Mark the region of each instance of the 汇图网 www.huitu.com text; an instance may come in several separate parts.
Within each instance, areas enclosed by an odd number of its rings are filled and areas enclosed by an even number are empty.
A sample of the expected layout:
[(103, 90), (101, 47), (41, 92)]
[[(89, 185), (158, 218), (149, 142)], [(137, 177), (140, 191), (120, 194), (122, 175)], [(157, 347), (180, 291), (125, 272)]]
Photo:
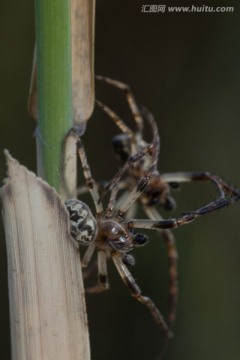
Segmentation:
[(172, 6), (153, 4), (151, 5), (142, 5), (141, 10), (142, 13), (229, 13), (234, 12), (234, 7), (226, 6), (209, 6), (205, 5), (199, 6), (194, 5), (188, 6)]

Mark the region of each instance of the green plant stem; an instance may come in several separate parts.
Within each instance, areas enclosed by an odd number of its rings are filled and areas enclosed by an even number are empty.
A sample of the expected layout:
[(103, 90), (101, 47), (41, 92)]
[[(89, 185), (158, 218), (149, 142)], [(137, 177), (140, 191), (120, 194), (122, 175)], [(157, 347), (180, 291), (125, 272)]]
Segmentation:
[(64, 140), (67, 133), (72, 126), (72, 115), (71, 48), (70, 0), (35, 0), (35, 4), (37, 59), (38, 106), (38, 122), (37, 141), (38, 163), (38, 174), (41, 176), (58, 191), (61, 184), (61, 168)]

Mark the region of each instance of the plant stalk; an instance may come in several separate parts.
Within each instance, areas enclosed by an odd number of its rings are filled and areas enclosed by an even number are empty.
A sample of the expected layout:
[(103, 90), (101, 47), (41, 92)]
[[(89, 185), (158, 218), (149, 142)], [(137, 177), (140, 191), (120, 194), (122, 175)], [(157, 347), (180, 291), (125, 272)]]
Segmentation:
[(38, 99), (38, 116), (37, 143), (38, 169), (38, 174), (42, 177), (59, 192), (61, 181), (61, 168), (63, 152), (64, 140), (69, 130), (72, 126), (72, 94), (71, 27), (70, 16), (71, 12), (69, 0), (35, 0), (36, 37), (37, 77)]

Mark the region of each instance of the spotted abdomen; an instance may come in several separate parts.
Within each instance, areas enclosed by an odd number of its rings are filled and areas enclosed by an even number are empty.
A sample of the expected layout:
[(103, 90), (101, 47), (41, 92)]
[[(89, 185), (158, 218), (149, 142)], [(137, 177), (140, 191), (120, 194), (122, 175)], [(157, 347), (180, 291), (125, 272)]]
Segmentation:
[(71, 228), (71, 234), (74, 239), (82, 245), (88, 245), (95, 240), (97, 233), (98, 228), (97, 227), (97, 223), (90, 209), (86, 204), (79, 200), (75, 199), (68, 199), (65, 203), (70, 216)]

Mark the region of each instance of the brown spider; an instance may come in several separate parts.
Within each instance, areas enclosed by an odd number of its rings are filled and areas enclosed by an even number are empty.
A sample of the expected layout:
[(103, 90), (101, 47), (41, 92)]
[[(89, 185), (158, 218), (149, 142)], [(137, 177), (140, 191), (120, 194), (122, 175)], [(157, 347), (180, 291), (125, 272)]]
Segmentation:
[[(175, 319), (178, 288), (177, 279), (177, 252), (174, 237), (170, 229), (189, 222), (200, 216), (216, 210), (235, 202), (239, 199), (240, 193), (217, 176), (211, 174), (207, 172), (185, 172), (160, 174), (157, 168), (160, 144), (157, 127), (152, 115), (146, 109), (140, 112), (139, 108), (131, 91), (129, 86), (118, 81), (105, 77), (97, 76), (96, 78), (105, 82), (125, 92), (125, 94), (136, 125), (136, 132), (132, 131), (118, 115), (105, 105), (98, 101), (96, 101), (100, 107), (115, 123), (121, 129), (122, 134), (115, 136), (113, 140), (113, 146), (118, 157), (124, 165), (108, 184), (100, 197), (100, 203), (108, 190), (112, 190), (113, 194), (119, 189), (125, 189), (125, 192), (115, 205), (116, 195), (114, 199), (115, 211), (119, 219), (128, 218), (128, 227), (155, 228), (161, 232), (167, 251), (169, 262), (169, 297), (168, 326), (171, 329)], [(177, 188), (180, 183), (189, 182), (193, 181), (211, 181), (216, 188), (219, 194), (218, 198), (197, 210), (186, 213), (178, 220), (172, 219), (164, 220), (155, 206), (160, 205), (167, 210), (173, 210), (175, 207), (175, 202), (171, 195), (171, 189)], [(153, 142), (149, 145), (143, 138), (143, 114), (149, 124), (153, 133)], [(135, 215), (137, 202), (140, 202), (147, 216), (150, 220), (130, 220)], [(79, 194), (86, 192), (87, 188), (83, 186), (79, 190)], [(122, 176), (126, 173), (126, 178), (121, 181)]]
[[(74, 239), (81, 245), (89, 245), (82, 260), (82, 267), (87, 267), (92, 257), (94, 250), (98, 249), (98, 284), (87, 291), (93, 293), (104, 291), (109, 288), (107, 273), (107, 258), (111, 257), (122, 279), (133, 297), (147, 307), (150, 311), (155, 321), (162, 329), (167, 339), (171, 337), (171, 329), (151, 299), (143, 295), (139, 287), (127, 267), (134, 264), (134, 258), (127, 253), (135, 247), (138, 247), (146, 244), (148, 240), (145, 234), (135, 233), (135, 228), (155, 229), (163, 231), (163, 234), (166, 239), (169, 257), (174, 264), (171, 270), (175, 269), (175, 247), (171, 233), (165, 229), (178, 227), (192, 221), (203, 213), (212, 211), (213, 207), (218, 208), (226, 205), (230, 202), (223, 198), (215, 204), (211, 204), (198, 212), (184, 215), (178, 219), (173, 219), (163, 220), (158, 217), (153, 220), (145, 219), (130, 219), (125, 216), (134, 203), (141, 197), (155, 173), (157, 156), (158, 156), (159, 140), (157, 128), (153, 120), (150, 116), (148, 121), (152, 124), (153, 134), (153, 142), (138, 152), (127, 161), (127, 166), (131, 163), (137, 163), (148, 154), (152, 160), (149, 166), (137, 180), (133, 188), (129, 193), (129, 196), (121, 200), (121, 206), (118, 206), (117, 198), (118, 190), (118, 180), (114, 176), (114, 184), (111, 185), (111, 193), (109, 201), (105, 211), (98, 190), (98, 186), (94, 180), (87, 159), (82, 140), (76, 134), (77, 142), (77, 151), (80, 159), (87, 188), (88, 188), (95, 205), (96, 215), (93, 216), (90, 209), (82, 202), (76, 199), (71, 199), (65, 202), (70, 215), (71, 229), (71, 233)], [(172, 276), (171, 299), (175, 302), (176, 278), (175, 272)], [(125, 165), (117, 176), (127, 169)]]

